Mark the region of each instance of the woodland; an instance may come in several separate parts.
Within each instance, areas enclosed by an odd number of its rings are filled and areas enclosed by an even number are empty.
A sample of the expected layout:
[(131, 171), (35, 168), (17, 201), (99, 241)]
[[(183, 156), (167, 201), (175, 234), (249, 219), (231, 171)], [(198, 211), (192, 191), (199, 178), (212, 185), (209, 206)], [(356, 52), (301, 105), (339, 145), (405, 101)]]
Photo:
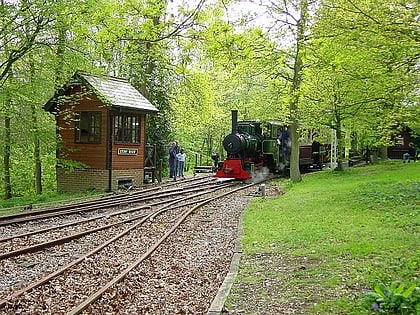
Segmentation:
[(414, 0), (181, 0), (0, 0), (0, 158), (1, 198), (30, 195), (56, 190), (55, 169), (57, 164), (71, 168), (72, 161), (56, 160), (56, 151), (60, 142), (56, 135), (55, 118), (43, 110), (43, 106), (77, 71), (126, 78), (159, 109), (159, 114), (148, 116), (147, 141), (156, 144), (160, 155), (165, 159), (168, 144), (177, 139), (192, 159), (195, 153), (205, 154), (212, 150), (221, 151), (220, 140), (231, 128), (230, 113), (233, 108), (238, 110), (240, 119), (281, 122), (290, 126), (292, 145), (290, 172), (292, 181), (301, 181), (298, 165), (298, 144), (306, 141), (309, 135), (323, 142), (331, 141), (332, 130), (337, 140), (339, 170), (346, 155), (352, 150), (360, 150), (366, 146), (386, 149), (403, 128), (409, 127), (413, 134), (420, 134), (419, 80), (420, 56), (420, 2)]

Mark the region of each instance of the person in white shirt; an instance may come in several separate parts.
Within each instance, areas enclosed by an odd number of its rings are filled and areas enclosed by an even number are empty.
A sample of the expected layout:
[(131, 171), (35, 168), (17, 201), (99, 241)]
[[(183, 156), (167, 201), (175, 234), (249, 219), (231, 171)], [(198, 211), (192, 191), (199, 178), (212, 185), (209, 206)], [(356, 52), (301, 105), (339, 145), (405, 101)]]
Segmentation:
[(177, 175), (181, 178), (185, 179), (184, 174), (184, 169), (185, 165), (186, 155), (183, 149), (181, 149), (179, 153), (176, 155), (177, 159)]

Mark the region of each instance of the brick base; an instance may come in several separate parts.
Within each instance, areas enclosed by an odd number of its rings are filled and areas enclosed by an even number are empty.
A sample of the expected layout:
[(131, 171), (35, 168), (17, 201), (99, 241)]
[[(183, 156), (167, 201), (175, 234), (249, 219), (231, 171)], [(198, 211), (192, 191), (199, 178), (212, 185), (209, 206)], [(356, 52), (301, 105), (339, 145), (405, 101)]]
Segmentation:
[[(57, 187), (58, 191), (69, 192), (77, 192), (89, 190), (104, 191), (109, 191), (109, 170), (93, 169), (77, 169), (73, 171), (69, 171), (62, 168), (57, 168)], [(143, 185), (144, 173), (144, 169), (128, 169), (124, 170), (112, 170), (111, 186), (111, 190), (117, 190), (119, 181), (131, 181), (133, 185), (138, 186)]]

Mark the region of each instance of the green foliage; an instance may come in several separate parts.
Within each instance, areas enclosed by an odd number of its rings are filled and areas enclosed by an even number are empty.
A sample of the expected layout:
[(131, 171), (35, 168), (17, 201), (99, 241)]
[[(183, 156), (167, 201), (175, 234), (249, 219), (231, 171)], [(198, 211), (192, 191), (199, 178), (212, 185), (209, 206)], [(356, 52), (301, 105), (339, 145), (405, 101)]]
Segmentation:
[(162, 159), (165, 164), (168, 157), (168, 146), (167, 139), (169, 139), (171, 133), (171, 129), (170, 118), (172, 115), (172, 110), (168, 101), (168, 95), (161, 89), (153, 89), (150, 91), (151, 95), (150, 100), (153, 104), (157, 104), (157, 108), (159, 109), (159, 113), (152, 115), (148, 117), (146, 129), (147, 137), (146, 142), (156, 145), (156, 153), (158, 158)]
[[(273, 43), (261, 29), (237, 24), (232, 21), (228, 21), (223, 17), (225, 6), (219, 3), (215, 8), (208, 8), (201, 11), (198, 17), (198, 25), (189, 30), (186, 34), (190, 37), (197, 39), (194, 43), (188, 40), (182, 41), (180, 46), (181, 52), (180, 58), (181, 63), (176, 69), (180, 82), (174, 94), (174, 100), (171, 104), (174, 111), (173, 127), (175, 137), (191, 152), (203, 153), (202, 147), (203, 142), (212, 139), (210, 147), (222, 154), (221, 140), (225, 134), (229, 132), (231, 127), (230, 118), (232, 109), (237, 109), (239, 113), (239, 119), (258, 119), (264, 121), (276, 119), (281, 117), (282, 112), (278, 110), (278, 86), (270, 85), (269, 78), (277, 61), (271, 55), (274, 48)], [(240, 31), (243, 27), (247, 31)]]
[[(146, 128), (147, 136), (146, 142), (156, 144), (157, 156), (165, 161), (167, 157), (167, 145), (171, 137), (173, 130), (172, 122), (173, 110), (171, 106), (170, 99), (173, 88), (173, 82), (172, 75), (169, 70), (173, 61), (173, 56), (169, 53), (171, 46), (169, 40), (165, 36), (173, 22), (165, 21), (167, 1), (141, 1), (135, 4), (131, 4), (135, 7), (134, 11), (127, 7), (120, 8), (119, 15), (130, 17), (124, 26), (126, 34), (120, 34), (125, 37), (129, 34), (130, 39), (126, 45), (114, 48), (124, 56), (124, 67), (121, 68), (121, 74), (129, 77), (130, 81), (160, 112), (155, 115), (149, 115)], [(108, 28), (106, 29), (111, 35), (114, 33), (112, 29)], [(120, 23), (122, 19), (116, 19), (115, 23)], [(111, 68), (114, 64), (110, 62)]]
[(10, 141), (1, 136), (0, 140), (1, 150), (10, 146), (10, 165), (3, 165), (3, 158), (0, 162), (0, 176), (4, 185), (4, 175), (10, 170), (11, 178), (12, 196), (27, 196), (34, 192), (35, 175), (34, 170), (36, 161), (41, 161), (42, 175), (42, 184), (47, 191), (55, 190), (55, 152), (56, 148), (54, 119), (41, 108), (46, 101), (54, 95), (55, 88), (62, 85), (77, 69), (88, 69), (88, 57), (94, 57), (88, 50), (90, 46), (87, 40), (86, 27), (91, 28), (85, 23), (90, 20), (89, 10), (96, 11), (97, 6), (91, 1), (75, 2), (69, 3), (65, 1), (49, 1), (11, 2), (7, 1), (1, 6), (2, 12), (2, 18), (0, 24), (2, 30), (0, 58), (2, 60), (0, 68), (0, 112), (1, 116), (0, 127), (4, 125), (3, 114), (11, 118), (11, 137)]
[(306, 55), (306, 62), (312, 66), (305, 69), (304, 91), (303, 95), (306, 115), (302, 117), (306, 124), (313, 126), (329, 126), (348, 134), (357, 134), (358, 147), (371, 146), (390, 145), (392, 136), (399, 133), (405, 125), (417, 130), (419, 105), (418, 93), (415, 92), (418, 79), (417, 63), (419, 57), (414, 48), (418, 44), (415, 36), (411, 36), (420, 25), (415, 17), (420, 5), (414, 2), (406, 5), (392, 1), (326, 1), (319, 10), (312, 28), (312, 37), (310, 42), (311, 54)]
[(366, 293), (367, 309), (371, 308), (376, 312), (392, 315), (399, 315), (417, 314), (420, 310), (420, 288), (413, 285), (406, 287), (403, 283), (399, 284), (394, 281), (389, 287), (382, 283), (377, 284), (374, 288), (374, 291), (370, 291)]
[[(166, 158), (166, 149), (169, 142), (176, 139), (192, 153), (202, 153), (203, 142), (212, 139), (212, 147), (221, 151), (220, 139), (230, 130), (230, 109), (239, 109), (239, 119), (277, 120), (287, 123), (291, 117), (287, 106), (291, 100), (299, 100), (299, 122), (303, 130), (341, 124), (347, 136), (357, 130), (356, 140), (360, 145), (389, 144), (391, 135), (407, 124), (419, 133), (419, 97), (415, 88), (418, 81), (418, 2), (406, 4), (393, 1), (325, 1), (308, 14), (308, 24), (313, 26), (302, 38), (303, 86), (299, 91), (290, 94), (297, 48), (296, 42), (285, 42), (285, 32), (296, 31), (296, 24), (288, 23), (307, 1), (287, 2), (263, 8), (276, 20), (270, 27), (254, 27), (255, 11), (235, 18), (229, 11), (238, 1), (217, 1), (215, 5), (200, 1), (198, 5), (183, 0), (178, 11), (174, 11), (175, 3), (162, 0), (119, 1), (8, 1), (1, 6), (0, 69), (0, 113), (12, 117), (12, 143), (6, 143), (0, 138), (2, 154), (8, 144), (12, 149), (12, 177), (14, 193), (21, 194), (32, 191), (33, 158), (29, 158), (37, 140), (41, 140), (44, 184), (52, 188), (55, 148), (53, 120), (43, 117), (41, 107), (76, 70), (127, 77), (160, 111), (156, 116), (148, 116), (147, 141), (157, 144), (159, 157)], [(30, 178), (27, 185), (22, 179), (23, 173)], [(31, 116), (33, 107), (37, 115)], [(6, 172), (2, 169), (0, 177)]]

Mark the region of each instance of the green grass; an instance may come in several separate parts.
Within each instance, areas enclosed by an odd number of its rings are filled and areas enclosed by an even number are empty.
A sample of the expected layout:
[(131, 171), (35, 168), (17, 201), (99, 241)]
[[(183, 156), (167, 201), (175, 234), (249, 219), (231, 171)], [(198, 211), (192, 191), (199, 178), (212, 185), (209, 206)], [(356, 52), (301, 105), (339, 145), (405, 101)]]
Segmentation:
[(269, 253), (282, 258), (281, 262), (287, 265), (304, 266), (288, 272), (274, 272), (268, 268), (261, 270), (261, 266), (243, 265), (238, 280), (248, 283), (258, 283), (269, 277), (296, 289), (288, 294), (306, 299), (314, 289), (318, 293), (318, 297), (312, 297), (314, 306), (306, 314), (370, 314), (363, 304), (363, 291), (373, 289), (376, 284), (381, 283), (389, 285), (393, 282), (420, 287), (418, 276), (420, 255), (419, 247), (420, 201), (420, 163), (403, 164), (400, 160), (383, 164), (354, 168), (349, 168), (342, 172), (328, 171), (305, 175), (302, 182), (295, 184), (288, 182), (277, 182), (272, 184), (284, 186), (287, 190), (286, 194), (274, 199), (256, 199), (248, 208), (244, 217), (244, 233), (242, 241), (245, 256), (252, 257), (261, 253)]

